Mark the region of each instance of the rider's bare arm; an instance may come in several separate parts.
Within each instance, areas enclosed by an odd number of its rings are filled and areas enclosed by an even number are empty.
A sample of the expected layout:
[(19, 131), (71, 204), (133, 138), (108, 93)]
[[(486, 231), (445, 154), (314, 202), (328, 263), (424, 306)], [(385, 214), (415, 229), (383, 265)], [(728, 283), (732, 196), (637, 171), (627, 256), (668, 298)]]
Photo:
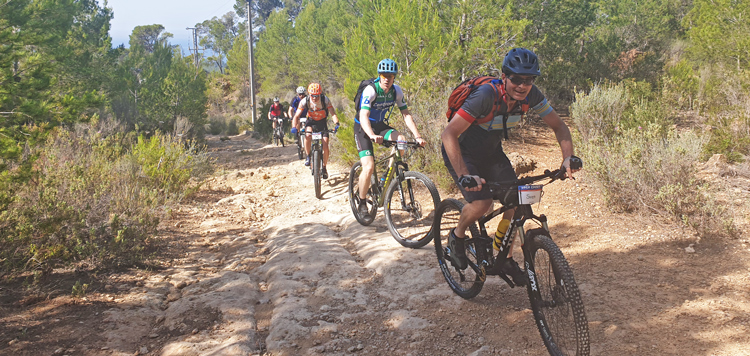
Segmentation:
[(336, 114), (336, 112), (335, 110), (332, 106), (328, 108), (329, 115), (332, 117), (334, 124), (338, 125), (339, 124), (339, 120)]
[(554, 132), (560, 146), (563, 159), (568, 172), (568, 178), (573, 178), (572, 173), (578, 170), (571, 170), (569, 166), (569, 157), (573, 156), (574, 152), (570, 130), (564, 122), (556, 112), (553, 109), (550, 113), (542, 118), (545, 122)]
[[(441, 136), (446, 153), (454, 170), (458, 176), (469, 175), (469, 172), (463, 160), (458, 139), (460, 135), (470, 127), (471, 123), (467, 121), (457, 114), (455, 114), (446, 127)], [(470, 188), (464, 188), (468, 191), (477, 191), (481, 190), (484, 179), (474, 176), (478, 184), (476, 187)]]
[(370, 110), (365, 109), (361, 109), (360, 112), (360, 119), (359, 117), (360, 124), (365, 133), (372, 139), (374, 139), (376, 143), (382, 143), (382, 136), (377, 136), (374, 132), (371, 125), (369, 118)]
[(425, 146), (426, 142), (421, 136), (419, 132), (412, 116), (408, 108), (401, 111), (406, 125), (412, 133), (417, 141), (421, 146)]
[(292, 120), (292, 127), (300, 129), (298, 127), (299, 121), (299, 119), (303, 110), (300, 108), (298, 108)]

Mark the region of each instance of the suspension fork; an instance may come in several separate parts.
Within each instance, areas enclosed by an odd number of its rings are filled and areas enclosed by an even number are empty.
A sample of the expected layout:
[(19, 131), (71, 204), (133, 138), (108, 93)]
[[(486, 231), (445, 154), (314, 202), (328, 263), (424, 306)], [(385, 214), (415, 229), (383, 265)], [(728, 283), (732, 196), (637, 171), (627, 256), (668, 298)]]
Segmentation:
[[(410, 213), (413, 208), (412, 203), (415, 201), (414, 194), (410, 180), (405, 180), (404, 176), (404, 172), (408, 171), (408, 166), (405, 162), (398, 160), (398, 157), (396, 157), (397, 160), (394, 165), (396, 167), (396, 171), (398, 186), (399, 196), (401, 201), (402, 209)], [(405, 197), (404, 191), (404, 187), (399, 183), (406, 182), (406, 188), (408, 195), (408, 201)]]

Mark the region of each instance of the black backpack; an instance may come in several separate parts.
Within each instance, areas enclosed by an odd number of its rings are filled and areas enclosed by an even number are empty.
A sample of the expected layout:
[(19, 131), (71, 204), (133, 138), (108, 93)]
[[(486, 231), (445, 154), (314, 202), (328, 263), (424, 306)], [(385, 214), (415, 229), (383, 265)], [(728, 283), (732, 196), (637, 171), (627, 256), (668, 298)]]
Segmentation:
[(379, 78), (372, 78), (366, 79), (361, 81), (357, 90), (356, 94), (354, 98), (355, 108), (355, 113), (356, 111), (355, 117), (358, 117), (361, 107), (360, 103), (362, 94), (366, 87), (371, 86), (374, 88), (374, 83), (379, 82)]

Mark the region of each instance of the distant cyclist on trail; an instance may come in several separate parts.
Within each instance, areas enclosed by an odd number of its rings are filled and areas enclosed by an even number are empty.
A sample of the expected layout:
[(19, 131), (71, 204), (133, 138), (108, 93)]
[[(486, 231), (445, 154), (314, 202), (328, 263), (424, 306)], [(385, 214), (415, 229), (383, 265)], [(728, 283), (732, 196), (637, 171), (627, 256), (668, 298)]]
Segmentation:
[[(296, 113), (299, 106), (300, 101), (306, 97), (305, 92), (305, 87), (299, 86), (297, 89), (297, 94), (289, 105), (289, 117), (294, 117), (294, 113)], [(303, 128), (307, 122), (307, 109), (304, 109), (299, 119)], [(303, 148), (305, 145), (305, 135), (300, 135), (299, 139), (301, 140)], [(292, 126), (293, 131), (294, 130), (298, 129), (294, 126)], [(299, 133), (292, 132), (293, 135), (298, 135)]]
[[(483, 84), (470, 93), (458, 111), (453, 115), (441, 136), (444, 162), (467, 202), (462, 211), (457, 226), (449, 235), (449, 243), (456, 265), (462, 269), (467, 267), (464, 240), (468, 226), (478, 220), (492, 205), (493, 197), (485, 183), (489, 181), (505, 182), (517, 179), (514, 169), (503, 151), (501, 142), (507, 128), (516, 126), (529, 108), (539, 115), (554, 132), (561, 149), (563, 164), (571, 178), (574, 171), (570, 167), (570, 159), (574, 152), (570, 131), (541, 92), (533, 83), (540, 74), (538, 58), (532, 51), (524, 48), (514, 48), (503, 59), (501, 79), (498, 85), (491, 83)], [(516, 285), (526, 285), (528, 279), (512, 257), (512, 247), (506, 261), (495, 265), (497, 270), (487, 272), (496, 275), (502, 273), (511, 277)], [(506, 229), (516, 209), (510, 209), (504, 213), (502, 223)], [(496, 99), (502, 97), (499, 107), (495, 108)]]
[[(288, 111), (288, 117), (293, 117), (302, 99), (306, 98), (305, 89), (303, 86), (299, 86), (296, 90), (296, 95), (290, 104)], [(301, 115), (301, 123), (304, 127), (307, 116), (307, 109), (304, 109)]]
[(293, 118), (292, 129), (292, 133), (296, 134), (300, 128), (299, 121), (304, 111), (307, 111), (307, 121), (304, 127), (305, 133), (305, 151), (307, 155), (305, 162), (305, 166), (310, 166), (311, 136), (313, 131), (318, 132), (322, 132), (323, 138), (323, 166), (321, 170), (321, 175), (323, 179), (327, 179), (328, 175), (326, 167), (329, 155), (329, 136), (327, 124), (327, 119), (330, 114), (335, 124), (335, 131), (339, 126), (339, 121), (330, 99), (323, 95), (321, 86), (317, 83), (311, 83), (307, 90), (309, 95), (301, 100)]
[(363, 91), (358, 104), (360, 108), (353, 128), (354, 136), (362, 167), (362, 171), (359, 177), (359, 195), (360, 201), (358, 209), (362, 216), (368, 216), (369, 209), (366, 204), (366, 194), (370, 187), (370, 178), (373, 173), (374, 167), (373, 146), (372, 142), (381, 143), (385, 140), (398, 141), (405, 140), (404, 136), (387, 124), (393, 105), (397, 106), (401, 113), (407, 126), (421, 146), (425, 145), (426, 141), (422, 139), (406, 103), (402, 89), (394, 83), (398, 70), (396, 62), (390, 59), (384, 59), (376, 66), (379, 76), (372, 85), (368, 85)]
[(276, 119), (283, 116), (288, 117), (283, 109), (283, 105), (279, 102), (279, 98), (275, 97), (271, 106), (268, 112), (268, 118), (272, 123), (272, 127), (275, 131), (277, 125), (277, 121)]

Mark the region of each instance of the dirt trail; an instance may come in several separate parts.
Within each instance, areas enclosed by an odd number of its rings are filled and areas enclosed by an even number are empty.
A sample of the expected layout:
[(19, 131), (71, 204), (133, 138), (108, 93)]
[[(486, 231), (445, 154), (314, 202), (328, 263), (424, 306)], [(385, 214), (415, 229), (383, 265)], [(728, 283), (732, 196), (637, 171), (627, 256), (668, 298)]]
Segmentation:
[[(296, 156), (296, 147), (279, 148), (259, 143), (248, 136), (238, 136), (226, 141), (210, 138), (210, 147), (223, 171), (206, 183), (197, 196), (179, 207), (160, 229), (170, 248), (162, 269), (114, 274), (80, 301), (66, 296), (3, 310), (4, 335), (0, 354), (37, 355), (315, 355), (547, 355), (534, 324), (525, 289), (511, 289), (498, 278), (490, 278), (479, 296), (468, 301), (454, 295), (439, 273), (432, 244), (416, 250), (401, 247), (388, 233), (381, 210), (372, 226), (363, 227), (353, 219), (346, 194), (348, 167), (329, 166), (330, 177), (323, 186), (323, 199), (315, 199), (310, 172)], [(698, 241), (673, 225), (650, 225), (608, 212), (584, 173), (578, 180), (548, 185), (537, 211), (549, 215), (552, 234), (570, 261), (582, 292), (591, 332), (593, 355), (750, 355), (750, 286), (748, 241)], [(531, 128), (524, 143), (510, 142), (505, 149), (538, 159), (538, 171), (558, 165), (559, 153), (549, 133)], [(19, 337), (19, 327), (27, 330)]]

